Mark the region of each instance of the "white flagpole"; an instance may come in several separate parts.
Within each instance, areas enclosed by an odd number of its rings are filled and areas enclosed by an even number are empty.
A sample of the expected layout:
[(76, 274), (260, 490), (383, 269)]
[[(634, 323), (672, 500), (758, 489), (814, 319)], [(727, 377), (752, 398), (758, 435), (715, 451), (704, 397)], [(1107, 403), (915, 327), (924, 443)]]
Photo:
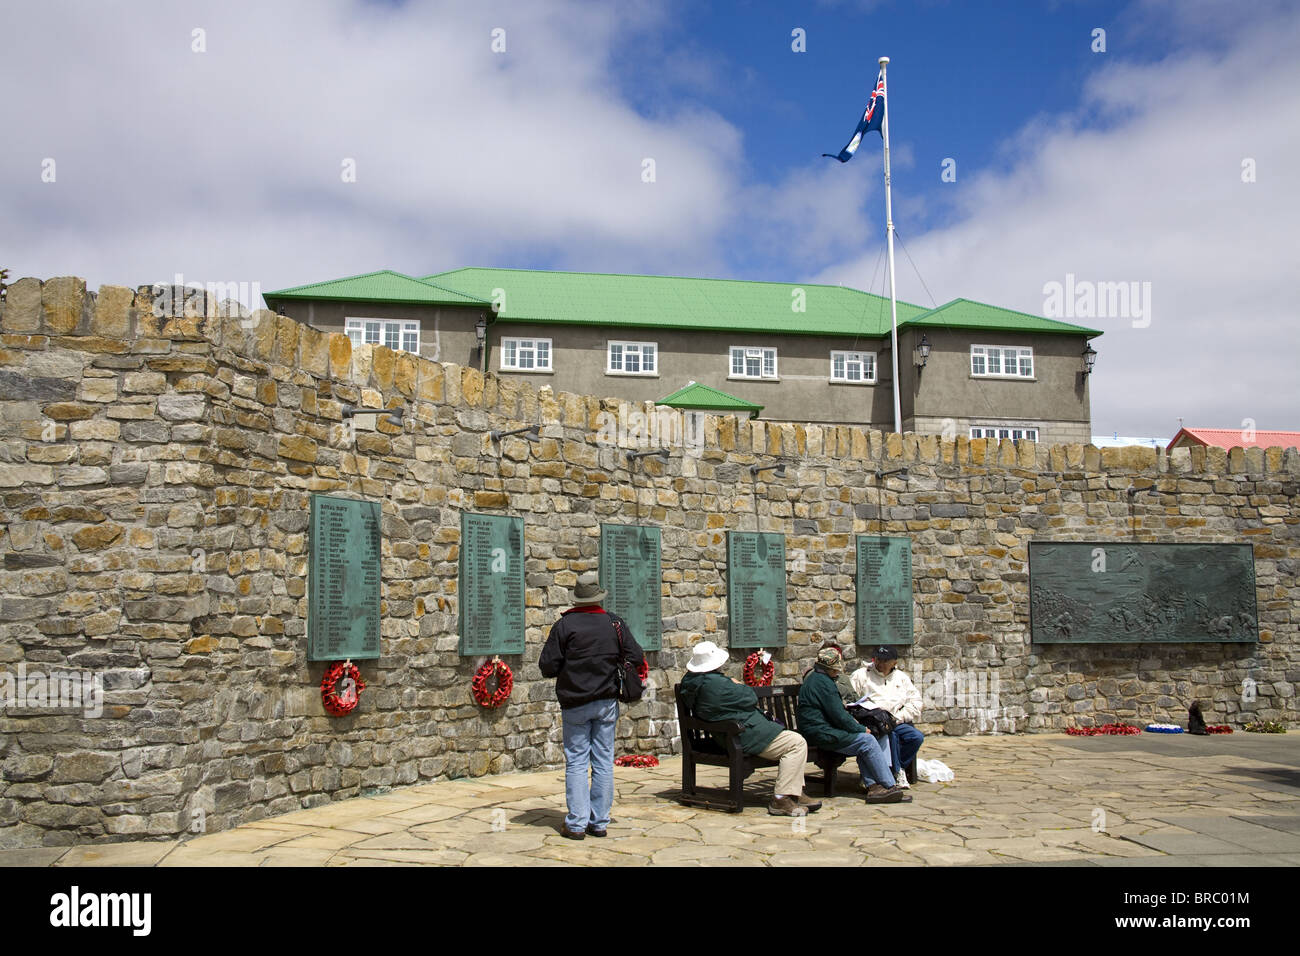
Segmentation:
[(887, 91), (886, 69), (890, 57), (880, 57), (878, 61), (880, 66), (882, 89), (885, 101), (885, 114), (883, 120), (882, 134), (884, 147), (884, 170), (886, 195), (887, 237), (890, 286), (892, 332), (892, 359), (895, 432), (902, 433), (898, 351), (896, 297), (894, 255), (894, 227), (892, 219), (892, 202), (890, 184), (889, 145), (889, 121), (892, 110)]

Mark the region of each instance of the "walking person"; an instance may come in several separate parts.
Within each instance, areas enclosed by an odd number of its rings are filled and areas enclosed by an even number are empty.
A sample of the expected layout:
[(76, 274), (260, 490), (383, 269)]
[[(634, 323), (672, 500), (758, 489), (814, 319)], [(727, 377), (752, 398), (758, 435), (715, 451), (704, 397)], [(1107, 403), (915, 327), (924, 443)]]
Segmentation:
[(600, 588), (597, 572), (588, 571), (579, 576), (574, 591), (573, 604), (552, 627), (538, 661), (542, 676), (556, 679), (556, 695), (562, 710), (563, 744), (566, 763), (566, 792), (567, 814), (560, 832), (569, 839), (606, 836), (614, 792), (613, 766), (618, 709), (616, 673), (622, 655), (639, 668), (644, 662), (644, 652), (622, 619), (605, 611), (601, 605), (608, 594)]

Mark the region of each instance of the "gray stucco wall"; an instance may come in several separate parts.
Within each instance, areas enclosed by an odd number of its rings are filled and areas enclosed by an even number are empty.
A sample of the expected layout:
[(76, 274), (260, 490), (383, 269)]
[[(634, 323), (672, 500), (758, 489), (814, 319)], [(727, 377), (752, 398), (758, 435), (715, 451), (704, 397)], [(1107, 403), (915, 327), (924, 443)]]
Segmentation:
[(418, 320), (421, 324), (420, 356), (431, 361), (449, 361), (465, 366), (478, 367), (479, 361), (476, 346), (475, 324), (479, 317), (488, 314), (485, 309), (383, 303), (318, 301), (314, 302), (284, 302), (285, 313), (299, 322), (323, 332), (344, 332), (346, 318), (374, 318), (394, 320)]

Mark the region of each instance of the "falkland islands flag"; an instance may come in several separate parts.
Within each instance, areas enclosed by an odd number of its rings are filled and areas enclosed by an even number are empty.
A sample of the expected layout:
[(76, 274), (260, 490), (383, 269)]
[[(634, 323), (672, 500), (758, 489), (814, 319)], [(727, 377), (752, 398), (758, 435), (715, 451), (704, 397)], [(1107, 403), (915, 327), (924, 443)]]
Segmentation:
[(870, 130), (881, 131), (885, 109), (884, 75), (883, 71), (878, 75), (877, 82), (869, 102), (850, 142), (837, 154), (821, 154), (844, 163), (853, 157), (861, 142), (864, 133)]

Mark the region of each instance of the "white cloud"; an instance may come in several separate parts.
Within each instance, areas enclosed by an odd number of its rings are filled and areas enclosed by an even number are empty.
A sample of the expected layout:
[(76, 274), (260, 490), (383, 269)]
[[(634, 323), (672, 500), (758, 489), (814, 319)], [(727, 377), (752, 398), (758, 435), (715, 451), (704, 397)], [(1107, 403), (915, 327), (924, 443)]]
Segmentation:
[[(594, 269), (632, 248), (649, 264), (686, 269), (717, 263), (714, 243), (730, 212), (729, 154), (738, 150), (738, 132), (713, 112), (686, 109), (652, 118), (640, 115), (613, 90), (608, 60), (615, 33), (652, 28), (659, 13), (650, 6), (609, 7), (572, 2), (392, 6), (332, 0), (289, 0), (263, 5), (232, 3), (33, 4), (5, 13), (6, 55), (0, 59), (0, 84), (11, 91), (0, 171), (0, 213), (8, 229), (0, 253), (13, 275), (81, 274), (93, 282), (152, 282), (182, 271), (196, 279), (263, 281), (264, 289), (387, 266), (419, 273), (470, 264), (499, 264), (500, 248), (529, 248), (558, 264)], [(56, 160), (56, 183), (39, 181), (44, 157)], [(505, 28), (506, 53), (491, 52), (493, 28)], [(341, 180), (344, 159), (356, 160), (356, 183)], [(205, 30), (206, 53), (191, 51), (195, 28)], [(641, 179), (646, 157), (655, 162), (655, 182)]]
[[(1100, 61), (1076, 117), (1029, 125), (1006, 156), (1006, 167), (977, 173), (964, 168), (954, 224), (925, 234), (907, 236), (912, 255), (939, 303), (960, 296), (1044, 315), (1044, 284), (1074, 275), (1078, 280), (1151, 282), (1152, 310), (1150, 326), (1136, 329), (1131, 318), (1076, 319), (1079, 324), (1104, 330), (1091, 386), (1094, 432), (1172, 436), (1182, 416), (1188, 425), (1233, 426), (1250, 417), (1262, 428), (1300, 428), (1300, 384), (1295, 370), (1300, 351), (1296, 320), (1297, 257), (1296, 222), (1300, 220), (1300, 186), (1294, 171), (1300, 154), (1300, 61), (1297, 56), (1300, 16), (1293, 12), (1261, 22), (1242, 22), (1214, 53), (1186, 51), (1159, 62), (1138, 65), (1115, 59)], [(878, 252), (875, 245), (859, 256), (821, 271), (826, 282), (869, 274)], [(899, 258), (900, 298), (929, 303), (908, 264)], [(1256, 160), (1257, 182), (1242, 183), (1242, 162)]]

